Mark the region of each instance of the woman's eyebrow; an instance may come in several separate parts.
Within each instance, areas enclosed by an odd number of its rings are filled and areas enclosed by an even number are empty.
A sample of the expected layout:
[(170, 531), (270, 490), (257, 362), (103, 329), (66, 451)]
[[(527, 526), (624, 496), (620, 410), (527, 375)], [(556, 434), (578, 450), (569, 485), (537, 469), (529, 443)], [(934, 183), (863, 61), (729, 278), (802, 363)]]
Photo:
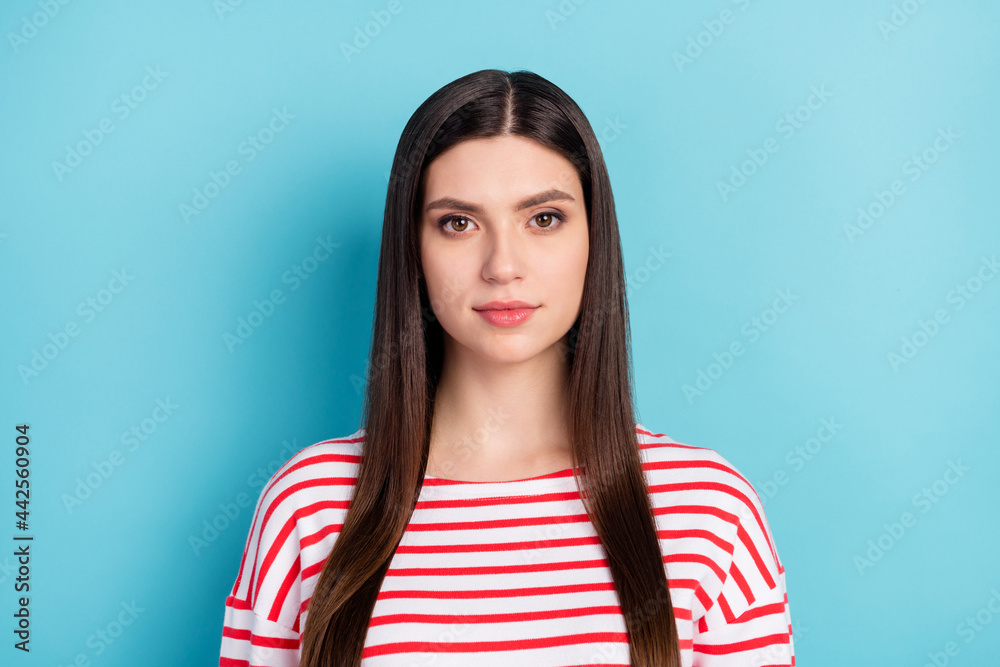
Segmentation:
[[(551, 189), (525, 198), (515, 205), (514, 210), (518, 211), (550, 201), (575, 201), (574, 197), (563, 191), (556, 189)], [(452, 209), (466, 211), (482, 215), (483, 210), (479, 205), (463, 201), (456, 198), (445, 196), (430, 202), (425, 208), (425, 213), (435, 209)]]

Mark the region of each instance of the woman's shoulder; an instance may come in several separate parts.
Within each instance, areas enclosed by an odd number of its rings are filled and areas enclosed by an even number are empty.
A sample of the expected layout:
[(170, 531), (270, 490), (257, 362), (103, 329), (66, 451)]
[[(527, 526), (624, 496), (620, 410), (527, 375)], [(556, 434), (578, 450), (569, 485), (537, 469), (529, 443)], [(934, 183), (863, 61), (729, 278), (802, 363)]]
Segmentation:
[(299, 521), (318, 517), (318, 511), (324, 509), (345, 511), (353, 495), (360, 466), (364, 429), (360, 429), (353, 434), (324, 440), (305, 447), (295, 453), (268, 479), (257, 500), (250, 539), (263, 544), (287, 541), (293, 528)]
[(783, 631), (787, 621), (787, 598), (785, 594), (784, 572), (760, 498), (750, 483), (733, 464), (714, 449), (678, 442), (666, 434), (654, 432), (637, 423), (636, 432), (654, 513), (669, 562), (679, 569), (689, 562), (708, 563), (715, 576), (703, 580), (711, 583), (701, 590), (708, 595), (702, 604), (706, 614), (712, 608), (719, 621), (715, 631), (729, 637), (744, 622), (777, 613), (774, 627)]
[(365, 430), (363, 427), (351, 434), (323, 440), (307, 446), (292, 455), (276, 473), (274, 477), (280, 476), (283, 468), (286, 472), (293, 469), (298, 470), (308, 466), (322, 465), (338, 467), (344, 469), (356, 468), (359, 463), (364, 441)]
[(290, 572), (301, 566), (300, 555), (302, 541), (318, 522), (346, 513), (356, 481), (364, 432), (363, 428), (351, 435), (325, 440), (303, 448), (291, 456), (269, 479), (258, 497), (232, 597), (259, 612), (259, 600), (263, 595), (266, 617), (272, 621), (279, 621), (297, 618), (297, 610), (283, 606), (288, 593), (285, 583)]
[(657, 433), (637, 424), (636, 431), (649, 491), (657, 514), (706, 518), (713, 517), (731, 525), (735, 537), (756, 544), (761, 551), (771, 556), (770, 564), (777, 572), (781, 569), (762, 502), (753, 486), (734, 465), (714, 449), (681, 443), (662, 433)]
[(715, 449), (679, 442), (668, 435), (648, 429), (641, 424), (636, 424), (636, 432), (644, 469), (651, 492), (662, 491), (683, 491), (703, 497), (710, 494), (714, 502), (732, 506), (754, 514), (762, 514), (762, 503), (753, 486), (733, 464)]
[(323, 440), (303, 448), (295, 453), (269, 478), (260, 495), (260, 501), (262, 505), (272, 506), (283, 501), (298, 492), (323, 486), (352, 486), (356, 480), (362, 452), (365, 430), (361, 428), (352, 434)]
[(222, 656), (244, 665), (251, 655), (257, 658), (271, 654), (274, 661), (266, 664), (297, 664), (301, 614), (311, 589), (302, 587), (302, 573), (308, 569), (319, 570), (326, 555), (309, 546), (325, 527), (338, 524), (348, 505), (355, 484), (364, 432), (360, 430), (350, 435), (321, 441), (297, 451), (270, 477), (259, 495), (234, 586), (227, 598)]
[[(664, 433), (657, 432), (637, 423), (636, 428), (637, 439), (644, 462), (651, 464), (657, 463), (662, 464), (674, 463), (674, 467), (691, 470), (712, 469), (733, 473), (742, 477), (734, 465), (715, 449), (681, 442)], [(662, 465), (658, 468), (672, 467), (668, 465)]]

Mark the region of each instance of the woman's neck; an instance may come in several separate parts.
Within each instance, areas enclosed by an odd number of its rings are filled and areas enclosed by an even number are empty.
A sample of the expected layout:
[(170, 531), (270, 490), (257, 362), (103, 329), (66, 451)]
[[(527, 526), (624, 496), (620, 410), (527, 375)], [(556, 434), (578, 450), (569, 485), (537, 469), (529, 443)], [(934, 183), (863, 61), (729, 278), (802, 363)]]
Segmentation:
[(437, 477), (473, 481), (502, 481), (536, 476), (572, 467), (572, 446), (568, 407), (568, 363), (556, 345), (521, 364), (495, 364), (463, 357), (461, 352), (446, 355), (435, 396), (427, 474)]

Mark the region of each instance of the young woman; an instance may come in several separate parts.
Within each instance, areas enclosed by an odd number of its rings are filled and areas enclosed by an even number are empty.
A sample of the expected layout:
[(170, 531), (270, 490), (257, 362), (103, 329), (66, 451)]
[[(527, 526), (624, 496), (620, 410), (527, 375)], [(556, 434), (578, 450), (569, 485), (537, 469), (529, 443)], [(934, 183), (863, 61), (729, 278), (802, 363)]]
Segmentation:
[(373, 335), (362, 426), (355, 434), (305, 447), (278, 470), (260, 496), (235, 585), (226, 603), (220, 666), (478, 666), (635, 665), (640, 667), (790, 665), (795, 662), (783, 573), (759, 498), (746, 480), (717, 452), (677, 443), (635, 422), (623, 260), (609, 177), (594, 133), (582, 111), (561, 89), (534, 73), (485, 70), (464, 76), (438, 90), (417, 109), (402, 133), (390, 175), (380, 253)]

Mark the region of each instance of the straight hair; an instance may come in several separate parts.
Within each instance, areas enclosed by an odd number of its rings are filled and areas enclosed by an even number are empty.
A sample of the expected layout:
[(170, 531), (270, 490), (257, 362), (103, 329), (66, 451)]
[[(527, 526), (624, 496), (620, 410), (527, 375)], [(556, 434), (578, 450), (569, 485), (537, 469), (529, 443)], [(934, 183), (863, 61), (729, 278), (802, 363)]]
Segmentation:
[(641, 667), (680, 667), (679, 643), (667, 576), (639, 451), (634, 413), (629, 326), (622, 252), (610, 180), (596, 136), (581, 109), (563, 90), (534, 72), (487, 69), (465, 75), (437, 90), (417, 108), (402, 132), (391, 169), (383, 221), (369, 367), (362, 417), (365, 432), (356, 485), (346, 516), (311, 597), (301, 643), (301, 667), (359, 667), (371, 615), (389, 564), (408, 524), (422, 487), (428, 457), (434, 397), (443, 359), (442, 330), (429, 303), (420, 261), (418, 232), (425, 169), (437, 156), (464, 140), (512, 135), (529, 138), (565, 156), (573, 165), (583, 188), (588, 219), (589, 254), (580, 313), (561, 348), (570, 363), (569, 406), (575, 480), (584, 506), (603, 546), (626, 626), (632, 666)]

